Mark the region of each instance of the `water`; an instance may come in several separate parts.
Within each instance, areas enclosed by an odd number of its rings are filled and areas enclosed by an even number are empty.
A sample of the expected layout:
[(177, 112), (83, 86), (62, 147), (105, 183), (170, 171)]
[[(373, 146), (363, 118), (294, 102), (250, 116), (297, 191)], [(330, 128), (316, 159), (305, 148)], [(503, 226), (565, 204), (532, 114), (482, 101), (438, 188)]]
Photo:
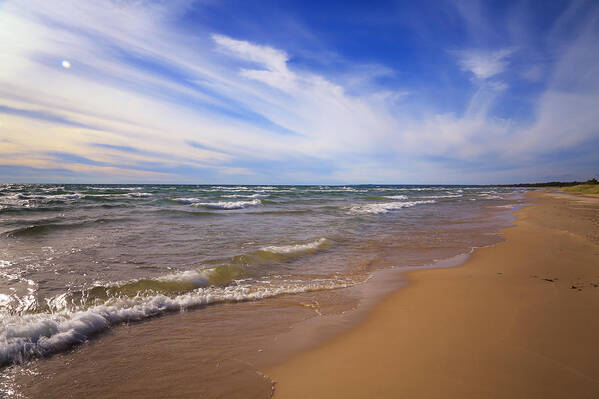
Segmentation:
[[(506, 224), (510, 211), (523, 202), (522, 190), (494, 187), (444, 186), (334, 186), (26, 185), (10, 184), (0, 186), (0, 365), (3, 371), (0, 390), (5, 396), (32, 397), (40, 393), (24, 386), (38, 385), (48, 394), (48, 386), (70, 373), (57, 371), (66, 360), (76, 362), (78, 354), (103, 346), (103, 351), (122, 350), (156, 338), (149, 333), (158, 324), (173, 335), (194, 318), (193, 327), (202, 330), (203, 338), (195, 350), (203, 354), (189, 359), (203, 365), (204, 396), (215, 397), (225, 393), (232, 398), (231, 385), (258, 387), (255, 397), (263, 397), (269, 387), (257, 382), (248, 365), (224, 366), (226, 356), (237, 356), (258, 341), (271, 337), (308, 316), (352, 310), (360, 300), (350, 288), (365, 283), (375, 270), (395, 267), (424, 265), (500, 241), (497, 230)], [(122, 326), (129, 326), (137, 336), (122, 340)], [(79, 394), (93, 395), (83, 382)], [(102, 379), (95, 364), (87, 369)], [(230, 337), (226, 343), (215, 344), (224, 336)], [(65, 396), (59, 389), (54, 396)], [(148, 352), (138, 348), (134, 354)], [(219, 364), (217, 373), (212, 363)]]

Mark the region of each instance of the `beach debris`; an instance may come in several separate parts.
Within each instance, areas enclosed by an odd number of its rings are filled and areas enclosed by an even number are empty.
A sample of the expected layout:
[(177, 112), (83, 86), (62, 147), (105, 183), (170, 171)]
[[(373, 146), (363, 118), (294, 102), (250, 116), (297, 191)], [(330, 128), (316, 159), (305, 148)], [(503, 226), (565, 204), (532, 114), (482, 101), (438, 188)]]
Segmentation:
[(549, 282), (553, 282), (557, 280), (558, 279), (547, 278), (542, 279)]

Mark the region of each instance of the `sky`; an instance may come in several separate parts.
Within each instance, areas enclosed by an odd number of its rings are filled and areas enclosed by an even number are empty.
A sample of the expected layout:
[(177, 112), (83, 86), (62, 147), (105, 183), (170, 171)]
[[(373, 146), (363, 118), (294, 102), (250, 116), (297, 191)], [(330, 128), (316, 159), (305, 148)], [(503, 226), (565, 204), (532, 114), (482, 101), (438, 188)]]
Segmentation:
[(378, 1), (92, 0), (0, 0), (0, 182), (105, 183), (285, 184), (491, 184), (599, 178), (599, 1)]

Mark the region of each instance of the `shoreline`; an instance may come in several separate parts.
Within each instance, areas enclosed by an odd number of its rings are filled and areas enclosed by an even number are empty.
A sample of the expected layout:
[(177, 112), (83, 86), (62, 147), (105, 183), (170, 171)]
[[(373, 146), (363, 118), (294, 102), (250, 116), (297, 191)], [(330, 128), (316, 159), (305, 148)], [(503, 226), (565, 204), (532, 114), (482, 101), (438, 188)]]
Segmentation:
[(402, 273), (408, 285), (382, 298), (356, 327), (333, 338), (318, 346), (295, 355), (282, 363), (262, 370), (275, 382), (274, 398), (315, 397), (363, 397), (374, 394), (378, 397), (498, 397), (540, 396), (549, 397), (594, 397), (599, 391), (599, 367), (591, 362), (599, 353), (599, 345), (594, 345), (594, 338), (599, 331), (599, 322), (593, 319), (599, 307), (599, 269), (599, 242), (596, 221), (599, 214), (599, 198), (551, 192), (535, 192), (529, 195), (536, 200), (533, 205), (516, 211), (516, 224), (501, 230), (506, 241), (490, 247), (477, 249), (464, 264), (449, 269), (435, 268)]
[[(430, 258), (430, 263), (375, 269), (366, 281), (340, 290), (310, 292), (288, 296), (284, 295), (263, 301), (253, 301), (204, 307), (199, 311), (183, 312), (141, 323), (129, 328), (128, 324), (112, 329), (76, 349), (47, 358), (31, 367), (31, 377), (14, 375), (17, 386), (25, 395), (55, 397), (117, 397), (124, 395), (131, 397), (145, 397), (151, 392), (160, 392), (178, 397), (192, 397), (199, 393), (208, 397), (247, 397), (249, 391), (252, 397), (270, 397), (272, 393), (272, 382), (267, 373), (262, 372), (300, 354), (311, 350), (360, 325), (383, 299), (410, 283), (406, 278), (410, 270), (454, 268), (464, 263), (476, 249), (489, 247), (505, 240), (499, 230), (515, 221), (512, 211), (531, 202), (518, 198), (511, 205), (487, 206), (484, 217), (486, 228), (479, 230), (481, 234), (495, 236), (499, 241), (480, 242), (481, 246), (471, 246), (468, 251), (450, 257)], [(206, 353), (207, 341), (215, 348), (231, 345), (228, 339), (232, 320), (244, 334), (237, 337), (236, 347), (241, 349), (224, 353), (220, 350)], [(289, 323), (270, 324), (274, 329), (265, 329), (253, 321), (259, 319), (270, 323), (271, 317), (268, 310), (274, 307), (285, 309), (276, 320), (283, 316)], [(53, 384), (41, 380), (33, 375), (53, 375)], [(117, 382), (112, 392), (108, 393), (100, 387)], [(164, 340), (158, 332), (164, 329), (169, 331), (168, 341)], [(207, 384), (208, 378), (200, 379), (198, 374), (212, 378), (214, 384)], [(183, 364), (193, 364), (192, 369), (179, 369)], [(458, 223), (455, 230), (459, 234), (464, 231)], [(343, 296), (342, 307), (338, 301), (338, 296)], [(213, 326), (210, 330), (204, 330), (205, 325)], [(465, 213), (466, 221), (472, 215)], [(222, 317), (224, 308), (228, 317)], [(176, 376), (170, 372), (177, 368)], [(502, 208), (500, 212), (491, 209)]]
[(466, 252), (462, 252), (452, 256), (433, 259), (428, 263), (403, 266), (396, 266), (372, 271), (369, 277), (363, 282), (350, 287), (342, 288), (345, 294), (356, 299), (357, 303), (355, 307), (343, 311), (324, 314), (317, 311), (318, 317), (311, 317), (293, 324), (287, 331), (274, 335), (272, 341), (266, 344), (264, 348), (259, 350), (263, 358), (254, 360), (257, 373), (270, 381), (273, 386), (273, 393), (275, 383), (264, 370), (270, 370), (306, 352), (312, 351), (353, 330), (369, 319), (372, 311), (388, 297), (411, 285), (410, 273), (424, 270), (449, 269), (463, 266), (478, 249), (494, 247), (506, 241), (502, 233), (504, 229), (513, 226), (516, 220), (516, 212), (535, 204), (531, 199), (523, 201), (521, 199), (508, 206), (512, 209), (510, 213), (500, 216), (498, 220), (502, 219), (498, 226), (485, 233), (500, 236), (499, 241), (479, 246), (472, 246)]
[[(401, 266), (384, 269), (375, 270), (366, 281), (347, 288), (342, 288), (348, 296), (355, 297), (358, 303), (355, 307), (339, 312), (324, 314), (317, 312), (318, 317), (311, 317), (293, 324), (288, 330), (272, 336), (273, 340), (265, 347), (259, 349), (263, 358), (254, 360), (258, 373), (268, 379), (268, 375), (260, 370), (273, 368), (298, 355), (315, 349), (356, 328), (368, 319), (372, 311), (389, 296), (408, 287), (411, 283), (408, 277), (411, 272), (421, 270), (445, 269), (459, 267), (468, 261), (477, 248), (487, 248), (486, 247), (475, 247), (466, 252), (447, 258), (440, 259), (426, 265), (410, 266)], [(493, 246), (498, 244), (489, 244)]]

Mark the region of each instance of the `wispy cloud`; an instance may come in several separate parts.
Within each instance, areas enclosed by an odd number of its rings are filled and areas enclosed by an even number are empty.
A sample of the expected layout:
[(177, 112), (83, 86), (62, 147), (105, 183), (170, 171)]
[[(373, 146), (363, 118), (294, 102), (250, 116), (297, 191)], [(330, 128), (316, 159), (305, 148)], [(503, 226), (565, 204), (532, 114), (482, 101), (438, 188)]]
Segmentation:
[(508, 57), (514, 53), (514, 49), (508, 48), (494, 51), (482, 50), (472, 50), (456, 51), (459, 63), (463, 71), (470, 72), (478, 79), (485, 80), (500, 74), (505, 71), (509, 64)]
[[(540, 159), (561, 149), (578, 149), (598, 139), (596, 106), (599, 89), (595, 83), (599, 61), (593, 54), (599, 34), (593, 24), (598, 9), (593, 6), (572, 35), (554, 34), (556, 50), (551, 63), (541, 65), (537, 59), (526, 63), (542, 70), (547, 82), (530, 100), (531, 111), (524, 116), (498, 112), (522, 77), (522, 61), (527, 52), (508, 41), (485, 47), (480, 40), (457, 47), (449, 45), (454, 70), (463, 77), (468, 95), (462, 106), (448, 110), (434, 101), (427, 101), (405, 80), (407, 66), (369, 59), (362, 63), (341, 57), (343, 72), (296, 65), (291, 50), (227, 33), (188, 28), (178, 22), (195, 5), (192, 1), (168, 2), (67, 1), (56, 4), (39, 0), (7, 1), (0, 5), (0, 64), (0, 166), (38, 180), (47, 169), (47, 181), (66, 176), (64, 169), (89, 180), (120, 180), (203, 182), (477, 182), (508, 176), (520, 179), (538, 172), (526, 159)], [(471, 33), (488, 35), (480, 8), (468, 15)], [(449, 98), (452, 92), (445, 87), (425, 87)], [(533, 72), (526, 75), (527, 81), (538, 82)], [(70, 69), (62, 66), (64, 59), (70, 63)], [(394, 83), (379, 84), (387, 78)]]
[(263, 82), (273, 87), (281, 89), (289, 89), (293, 88), (295, 76), (287, 67), (288, 55), (283, 51), (266, 46), (260, 46), (245, 41), (233, 39), (224, 35), (214, 34), (211, 38), (224, 50), (226, 50), (233, 55), (250, 62), (256, 63), (265, 69), (242, 69), (240, 73), (243, 76)]

